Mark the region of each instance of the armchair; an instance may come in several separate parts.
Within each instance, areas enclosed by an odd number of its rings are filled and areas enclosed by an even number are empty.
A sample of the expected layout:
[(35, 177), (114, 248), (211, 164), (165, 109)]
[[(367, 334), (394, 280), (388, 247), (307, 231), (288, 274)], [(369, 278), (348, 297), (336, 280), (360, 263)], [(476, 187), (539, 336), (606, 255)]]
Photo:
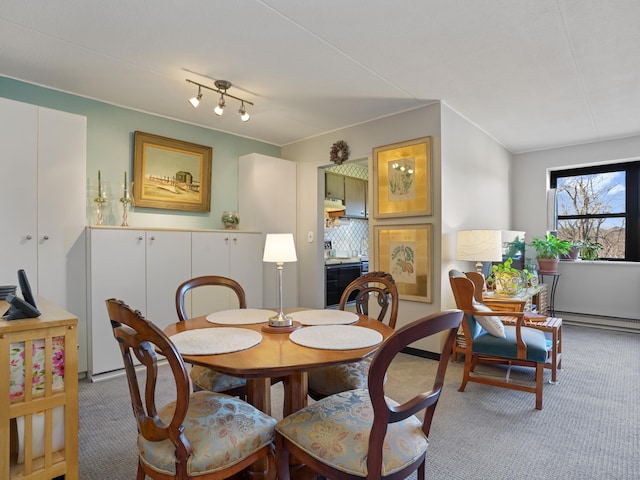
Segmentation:
[[(542, 331), (524, 326), (524, 312), (493, 312), (482, 303), (481, 291), (478, 287), (480, 280), (475, 272), (463, 273), (452, 269), (449, 273), (450, 284), (455, 298), (457, 307), (464, 312), (465, 317), (462, 323), (465, 341), (465, 361), (463, 377), (459, 391), (463, 392), (468, 382), (475, 382), (536, 394), (536, 409), (542, 409), (544, 365), (550, 361), (551, 347)], [(510, 383), (508, 377), (504, 380), (474, 374), (477, 363), (488, 363), (524, 366), (535, 368), (535, 386)], [(504, 325), (499, 317), (516, 317), (515, 325)]]

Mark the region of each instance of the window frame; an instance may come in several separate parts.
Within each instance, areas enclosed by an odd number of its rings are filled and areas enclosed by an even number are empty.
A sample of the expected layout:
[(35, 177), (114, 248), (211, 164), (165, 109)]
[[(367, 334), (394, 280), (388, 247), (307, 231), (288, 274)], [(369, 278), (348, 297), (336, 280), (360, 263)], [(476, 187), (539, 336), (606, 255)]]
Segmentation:
[(564, 219), (597, 218), (625, 218), (625, 258), (612, 258), (606, 260), (619, 261), (640, 262), (640, 160), (626, 162), (612, 163), (554, 170), (550, 171), (550, 188), (557, 189), (557, 182), (560, 178), (616, 172), (625, 172), (625, 186), (626, 190), (625, 213), (595, 215), (559, 215), (556, 208), (554, 222)]

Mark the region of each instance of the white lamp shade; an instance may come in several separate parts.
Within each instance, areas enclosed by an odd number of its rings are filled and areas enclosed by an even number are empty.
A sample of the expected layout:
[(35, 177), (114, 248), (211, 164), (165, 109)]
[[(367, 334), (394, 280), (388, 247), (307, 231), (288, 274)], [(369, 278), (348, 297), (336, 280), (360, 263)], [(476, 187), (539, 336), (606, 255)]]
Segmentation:
[(294, 241), (293, 234), (289, 233), (283, 234), (267, 234), (266, 237), (263, 258), (263, 262), (273, 262), (277, 263), (296, 262), (297, 260)]
[(462, 230), (457, 232), (456, 259), (461, 260), (480, 262), (502, 261), (502, 236), (500, 230)]

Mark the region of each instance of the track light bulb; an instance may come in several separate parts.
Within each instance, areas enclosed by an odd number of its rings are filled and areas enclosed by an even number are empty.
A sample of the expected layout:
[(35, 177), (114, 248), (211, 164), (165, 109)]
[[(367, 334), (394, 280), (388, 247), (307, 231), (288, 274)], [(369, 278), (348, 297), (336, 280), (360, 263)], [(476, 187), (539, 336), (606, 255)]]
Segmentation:
[(241, 107), (239, 110), (240, 116), (242, 121), (245, 122), (249, 121), (250, 119), (250, 115), (248, 114), (244, 105), (244, 102), (242, 102)]
[(214, 109), (215, 114), (219, 116), (221, 116), (224, 112), (225, 102), (224, 97), (222, 94), (221, 96), (217, 106)]
[(199, 85), (198, 90), (198, 94), (190, 99), (189, 98), (189, 102), (193, 108), (197, 108), (200, 102), (201, 96), (202, 98), (201, 88)]

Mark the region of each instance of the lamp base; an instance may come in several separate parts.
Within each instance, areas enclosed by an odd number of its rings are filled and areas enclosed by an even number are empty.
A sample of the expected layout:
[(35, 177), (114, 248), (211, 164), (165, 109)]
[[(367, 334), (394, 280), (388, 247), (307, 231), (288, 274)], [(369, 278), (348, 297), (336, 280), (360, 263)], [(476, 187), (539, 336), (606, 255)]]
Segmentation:
[(293, 321), (291, 326), (273, 326), (269, 324), (262, 326), (261, 331), (268, 333), (289, 333), (302, 327), (302, 324), (299, 322)]

